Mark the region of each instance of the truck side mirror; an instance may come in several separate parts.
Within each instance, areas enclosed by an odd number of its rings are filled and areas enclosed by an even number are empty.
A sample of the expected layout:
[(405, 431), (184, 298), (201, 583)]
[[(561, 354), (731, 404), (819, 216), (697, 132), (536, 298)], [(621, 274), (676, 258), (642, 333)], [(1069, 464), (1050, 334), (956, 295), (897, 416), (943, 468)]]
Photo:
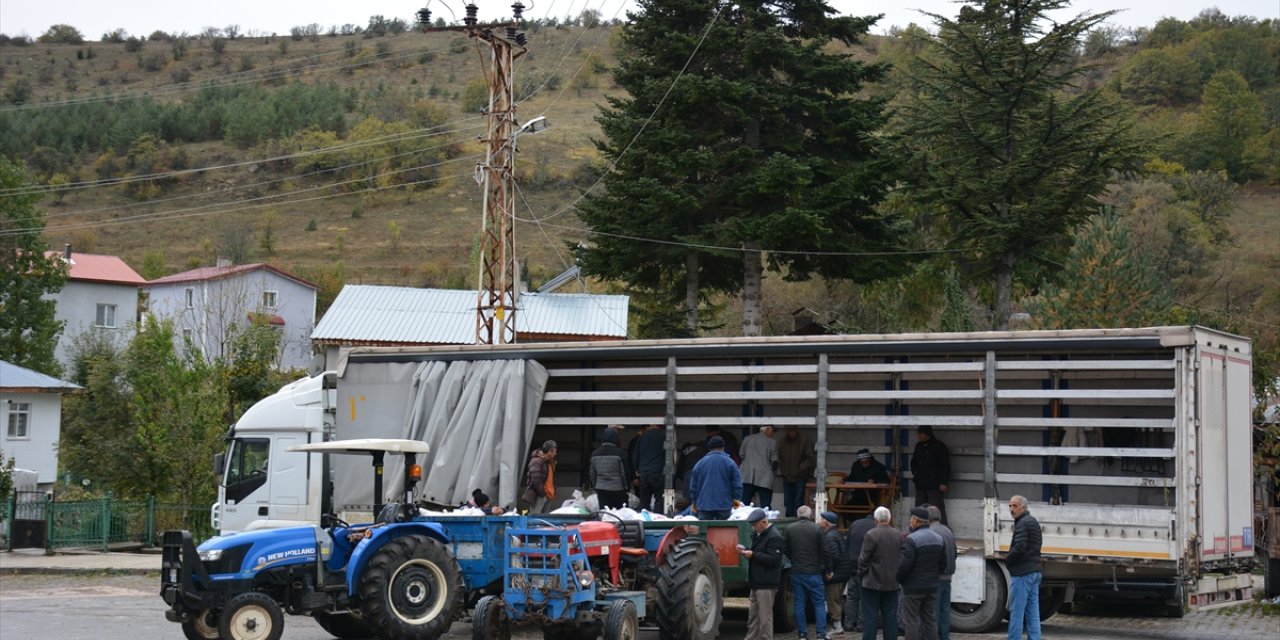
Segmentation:
[(218, 452), (213, 459), (213, 473), (221, 478), (224, 470), (225, 454), (224, 452)]

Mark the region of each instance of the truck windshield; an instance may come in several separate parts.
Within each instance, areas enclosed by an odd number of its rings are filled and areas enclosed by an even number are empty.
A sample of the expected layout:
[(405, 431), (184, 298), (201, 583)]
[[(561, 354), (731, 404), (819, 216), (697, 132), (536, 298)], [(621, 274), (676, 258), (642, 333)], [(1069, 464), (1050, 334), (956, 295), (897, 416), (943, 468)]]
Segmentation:
[(254, 438), (252, 439), (235, 439), (231, 447), (225, 481), (227, 501), (240, 501), (265, 483), (269, 460), (270, 440), (265, 438)]

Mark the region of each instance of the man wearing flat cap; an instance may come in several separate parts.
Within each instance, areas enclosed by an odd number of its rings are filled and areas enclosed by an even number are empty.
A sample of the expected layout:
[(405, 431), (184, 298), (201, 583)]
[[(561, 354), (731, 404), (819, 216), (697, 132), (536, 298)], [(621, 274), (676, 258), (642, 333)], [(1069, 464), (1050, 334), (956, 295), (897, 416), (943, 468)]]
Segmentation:
[(701, 520), (727, 520), (734, 506), (740, 499), (742, 492), (742, 483), (738, 465), (725, 453), (725, 441), (719, 436), (712, 436), (707, 443), (710, 450), (693, 468), (690, 474), (689, 495), (697, 517)]
[(748, 559), (748, 586), (750, 590), (748, 628), (745, 640), (771, 640), (773, 636), (773, 608), (777, 592), (781, 585), (784, 541), (782, 536), (767, 519), (764, 510), (758, 508), (751, 511), (747, 518), (752, 530), (750, 548), (740, 548), (739, 553)]
[(819, 525), (822, 532), (822, 550), (824, 591), (832, 634), (842, 634), (844, 630), (842, 625), (844, 616), (843, 595), (846, 585), (856, 568), (856, 561), (848, 555), (845, 536), (839, 531), (837, 513), (826, 511), (821, 514)]
[(918, 506), (911, 510), (909, 533), (903, 541), (896, 577), (901, 586), (903, 594), (902, 613), (907, 640), (936, 640), (938, 633), (936, 616), (937, 608), (937, 586), (941, 576), (947, 569), (947, 559), (943, 538), (929, 528), (929, 512), (927, 506)]
[(918, 440), (911, 455), (910, 468), (913, 475), (916, 497), (916, 506), (930, 504), (939, 508), (943, 525), (948, 523), (944, 499), (951, 471), (949, 451), (946, 445), (934, 436), (933, 428), (929, 425), (920, 425), (917, 429)]
[[(876, 459), (866, 447), (856, 452), (854, 462), (846, 478), (846, 482), (859, 482), (888, 484), (890, 480), (886, 467)], [(871, 513), (875, 506), (879, 506), (880, 490), (876, 489), (854, 489), (847, 493), (847, 504), (867, 509), (867, 513)]]

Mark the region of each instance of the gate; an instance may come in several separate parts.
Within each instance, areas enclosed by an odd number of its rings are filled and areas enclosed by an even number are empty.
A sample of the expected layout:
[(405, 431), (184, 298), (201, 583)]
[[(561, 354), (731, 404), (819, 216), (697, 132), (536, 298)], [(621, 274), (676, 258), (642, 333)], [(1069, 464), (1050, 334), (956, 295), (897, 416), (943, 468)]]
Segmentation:
[(8, 506), (9, 520), (5, 529), (8, 533), (9, 548), (45, 548), (48, 534), (48, 511), (49, 497), (44, 491), (14, 491)]

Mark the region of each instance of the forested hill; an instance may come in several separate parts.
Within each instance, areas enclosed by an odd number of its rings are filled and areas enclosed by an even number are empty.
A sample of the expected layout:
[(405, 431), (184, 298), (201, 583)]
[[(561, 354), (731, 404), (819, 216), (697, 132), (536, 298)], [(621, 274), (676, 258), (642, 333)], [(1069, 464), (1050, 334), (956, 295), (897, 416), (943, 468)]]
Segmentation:
[[(366, 27), (297, 27), (289, 36), (211, 29), (197, 36), (111, 32), (92, 42), (71, 25), (56, 26), (35, 40), (0, 35), (0, 154), (23, 161), (32, 180), (47, 187), (45, 239), (54, 247), (120, 255), (149, 279), (213, 262), (216, 257), (269, 262), (321, 284), (327, 301), (344, 282), (473, 287), (481, 203), (474, 176), (486, 94), (476, 46), (460, 33), (411, 31), (404, 22), (375, 16)], [(1156, 262), (1185, 321), (1204, 321), (1274, 341), (1280, 321), (1280, 201), (1276, 196), (1280, 175), (1280, 30), (1275, 23), (1208, 12), (1189, 22), (1167, 19), (1143, 29), (1095, 28), (1078, 52), (1093, 68), (1082, 91), (1109, 91), (1125, 101), (1151, 150), (1144, 175), (1118, 177), (1109, 196), (1139, 244)], [(619, 91), (613, 79), (619, 28), (589, 11), (579, 19), (528, 24), (529, 52), (516, 65), (520, 120), (546, 114), (551, 129), (522, 138), (518, 160), (517, 250), (534, 286), (569, 266), (566, 242), (587, 240), (572, 206), (600, 174), (598, 108)], [(938, 328), (939, 280), (935, 265), (926, 264), (901, 279), (862, 288), (839, 282), (788, 283), (766, 278), (765, 333), (788, 331), (794, 309), (810, 308), (823, 320), (849, 330)], [(856, 58), (899, 66), (922, 47), (910, 28), (867, 40), (852, 51)], [(902, 81), (893, 70), (872, 90), (892, 99)]]

